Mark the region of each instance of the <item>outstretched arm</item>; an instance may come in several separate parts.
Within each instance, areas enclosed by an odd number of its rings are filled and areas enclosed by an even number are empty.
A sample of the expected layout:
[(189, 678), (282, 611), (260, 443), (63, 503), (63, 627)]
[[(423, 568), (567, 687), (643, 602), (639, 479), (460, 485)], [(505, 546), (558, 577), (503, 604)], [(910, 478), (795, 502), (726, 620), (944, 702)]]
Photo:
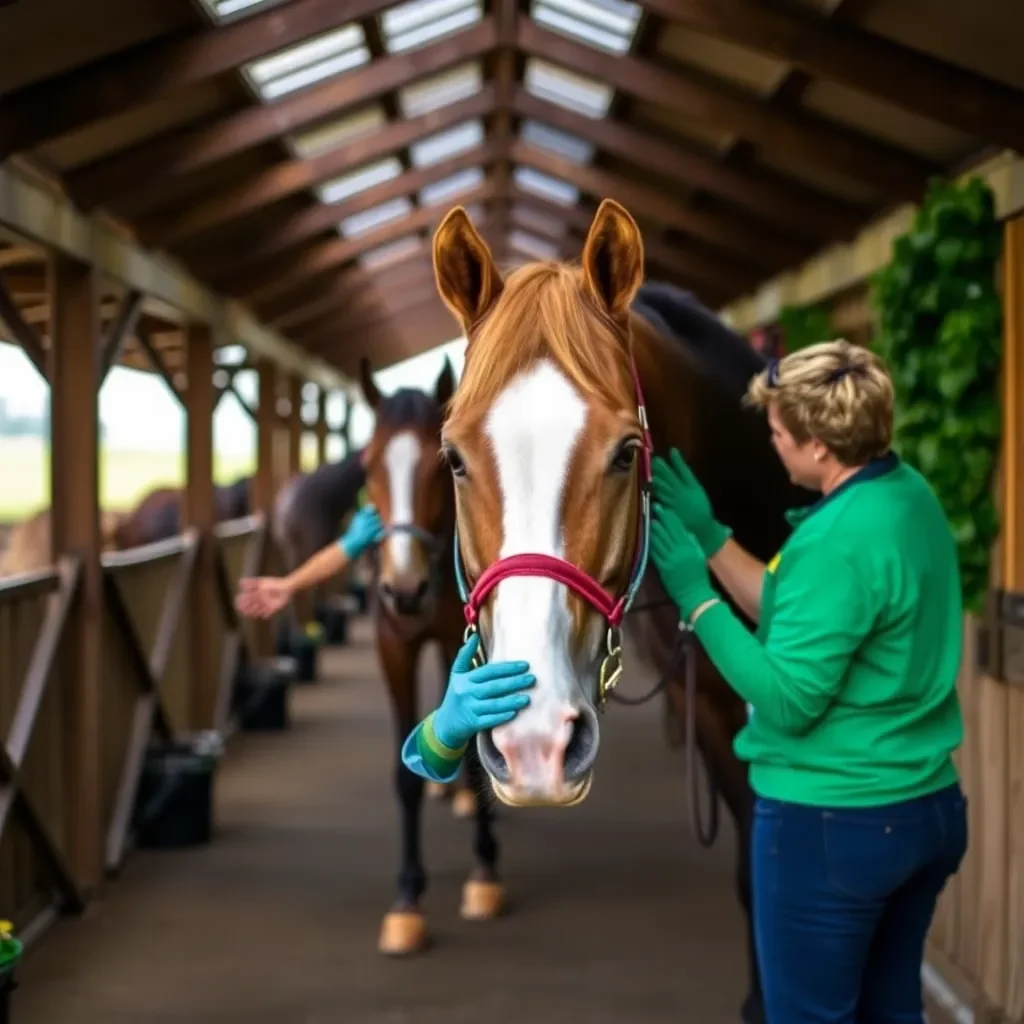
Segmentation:
[(425, 719), (416, 726), (406, 739), (402, 747), (401, 756), (404, 765), (411, 771), (430, 781), (445, 783), (453, 781), (458, 774), (468, 743), (458, 748), (451, 748), (444, 745), (437, 739), (433, 722), (435, 712), (431, 712)]

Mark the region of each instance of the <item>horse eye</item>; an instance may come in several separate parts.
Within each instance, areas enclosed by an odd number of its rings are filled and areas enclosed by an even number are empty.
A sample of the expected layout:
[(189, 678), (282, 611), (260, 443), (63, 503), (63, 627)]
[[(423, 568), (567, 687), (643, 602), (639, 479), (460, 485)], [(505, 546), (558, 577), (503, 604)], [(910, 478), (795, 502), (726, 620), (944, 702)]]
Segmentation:
[(450, 446), (446, 446), (443, 450), (444, 457), (447, 462), (452, 473), (456, 477), (464, 477), (466, 474), (466, 467), (464, 462), (456, 449)]
[(611, 471), (621, 473), (628, 472), (635, 462), (640, 443), (636, 438), (630, 438), (620, 443), (611, 461), (610, 466)]

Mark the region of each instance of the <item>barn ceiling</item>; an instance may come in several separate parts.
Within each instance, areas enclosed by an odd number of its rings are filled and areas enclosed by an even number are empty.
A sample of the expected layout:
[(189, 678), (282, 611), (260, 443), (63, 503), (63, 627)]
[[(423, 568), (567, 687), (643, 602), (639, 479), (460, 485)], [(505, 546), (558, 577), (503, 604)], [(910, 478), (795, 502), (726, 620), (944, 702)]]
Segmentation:
[[(166, 253), (207, 286), (244, 302), (260, 321), (349, 375), (364, 353), (380, 368), (450, 339), (458, 330), (435, 294), (429, 256), (431, 232), (452, 204), (463, 204), (505, 265), (538, 258), (576, 257), (598, 200), (611, 195), (628, 206), (644, 231), (649, 276), (677, 282), (721, 307), (835, 241), (847, 239), (890, 205), (919, 198), (930, 174), (958, 169), (994, 149), (1024, 149), (1024, 11), (1016, 0), (643, 0), (255, 0), (9, 0), (0, 6), (0, 160), (10, 158), (56, 181), (80, 211), (113, 221), (145, 248)], [(49, 311), (40, 253), (13, 243), (0, 251), (0, 279), (32, 328), (45, 337)], [(140, 332), (167, 350), (172, 366), (181, 332), (148, 305), (139, 315)], [(113, 287), (104, 299), (104, 318), (114, 323), (125, 300)], [(137, 338), (125, 346), (121, 359), (147, 361)]]

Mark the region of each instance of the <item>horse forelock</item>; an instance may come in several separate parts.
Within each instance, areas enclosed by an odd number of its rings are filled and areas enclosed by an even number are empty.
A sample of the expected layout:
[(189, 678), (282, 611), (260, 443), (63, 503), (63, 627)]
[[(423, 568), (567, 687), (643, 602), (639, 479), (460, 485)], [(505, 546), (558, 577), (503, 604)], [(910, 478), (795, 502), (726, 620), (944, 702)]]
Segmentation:
[(582, 271), (574, 264), (543, 260), (518, 268), (505, 279), (503, 291), (484, 321), (471, 333), (462, 377), (448, 409), (448, 419), (475, 418), (491, 405), (513, 380), (541, 359), (550, 359), (585, 399), (593, 399), (610, 408), (618, 408), (630, 392), (629, 343), (623, 332), (602, 312), (584, 288)]

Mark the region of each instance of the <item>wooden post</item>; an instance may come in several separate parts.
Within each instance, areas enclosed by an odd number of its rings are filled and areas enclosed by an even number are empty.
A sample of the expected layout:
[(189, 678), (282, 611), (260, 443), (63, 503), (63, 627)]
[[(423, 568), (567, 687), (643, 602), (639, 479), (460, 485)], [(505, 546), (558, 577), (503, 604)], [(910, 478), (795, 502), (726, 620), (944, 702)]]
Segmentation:
[(318, 409), (315, 430), (317, 449), (317, 466), (324, 466), (327, 462), (327, 453), (326, 444), (328, 434), (326, 412), (326, 391), (320, 386), (318, 396)]
[(275, 488), (275, 446), (274, 441), (276, 422), (276, 370), (273, 364), (266, 360), (260, 360), (257, 365), (258, 384), (257, 435), (257, 465), (253, 483), (253, 509), (269, 517), (271, 512)]
[[(1006, 757), (1005, 804), (990, 808), (993, 814), (1002, 814), (1005, 833), (996, 837), (1001, 849), (985, 867), (1004, 871), (1006, 890), (992, 892), (987, 908), (995, 919), (990, 926), (999, 935), (997, 940), (1004, 948), (994, 956), (996, 963), (990, 970), (993, 982), (1006, 982), (1003, 1009), (1008, 1020), (1024, 1017), (1024, 747), (1020, 741), (1024, 727), (1024, 689), (1016, 686), (1002, 689), (1001, 699), (996, 699), (988, 710), (991, 732), (997, 739), (996, 749), (985, 757)], [(1024, 217), (1018, 217), (1006, 223), (1004, 239), (1004, 348), (1003, 399), (1004, 417), (1002, 483), (1002, 586), (1009, 592), (1024, 590), (1024, 429), (1024, 241)]]
[(59, 255), (52, 265), (51, 347), (48, 353), (51, 409), (51, 511), (53, 556), (70, 555), (81, 559), (80, 591), (67, 623), (62, 659), (67, 746), (66, 785), (68, 856), (86, 897), (101, 879), (103, 858), (101, 651), (103, 600), (99, 506), (98, 352), (101, 339), (96, 276), (92, 267)]
[(302, 397), (303, 381), (298, 375), (292, 375), (289, 379), (289, 401), (290, 405), (289, 422), (288, 474), (295, 474), (302, 471), (301, 453), (304, 430), (302, 416)]
[(216, 520), (213, 475), (213, 452), (214, 368), (212, 335), (208, 325), (193, 323), (187, 328), (187, 422), (185, 522), (200, 531), (199, 548), (190, 585), (189, 616), (190, 667), (191, 671), (190, 720), (192, 728), (200, 729), (213, 727), (216, 706), (218, 653), (215, 649), (214, 619), (217, 613), (214, 602), (215, 586), (215, 540), (213, 529)]

